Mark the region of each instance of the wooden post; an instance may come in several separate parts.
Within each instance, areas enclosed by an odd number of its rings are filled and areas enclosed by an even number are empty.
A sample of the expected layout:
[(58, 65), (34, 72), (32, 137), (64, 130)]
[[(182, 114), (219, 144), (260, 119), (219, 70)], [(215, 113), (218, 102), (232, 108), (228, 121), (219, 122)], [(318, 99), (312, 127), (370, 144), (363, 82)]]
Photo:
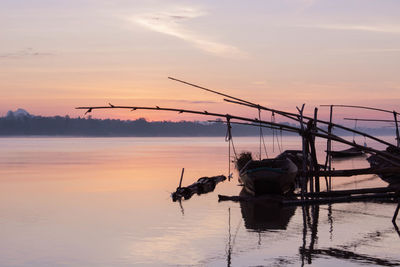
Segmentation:
[(395, 123), (396, 131), (396, 137), (397, 143), (397, 147), (400, 147), (400, 138), (398, 126), (397, 116), (397, 112), (395, 111), (393, 111)]
[(304, 127), (303, 114), (305, 104), (303, 104), (301, 109), (300, 109), (297, 107), (296, 107), (299, 112), (300, 116), (300, 123), (302, 140), (302, 144), (303, 162), (303, 166), (301, 178), (301, 189), (302, 197), (300, 198), (304, 199), (304, 195), (307, 191), (307, 184), (306, 186), (307, 180), (307, 141), (305, 135), (305, 131)]
[[(230, 181), (231, 175), (231, 140), (228, 140), (228, 181)], [(230, 127), (229, 124), (228, 127)]]
[[(312, 153), (315, 153), (315, 155), (314, 170), (320, 171), (319, 170), (319, 166), (316, 155), (315, 147), (315, 137), (313, 134), (313, 146)], [(315, 178), (315, 190), (316, 192), (320, 192), (320, 184), (319, 175), (316, 175)], [(318, 119), (317, 118), (318, 108), (315, 108), (314, 113), (314, 126), (313, 130), (316, 131), (317, 131), (317, 123)], [(313, 151), (314, 149), (314, 152)]]
[[(312, 177), (314, 177), (315, 179), (315, 192), (320, 192), (319, 174), (319, 165), (317, 159), (316, 153), (315, 142), (311, 137), (310, 140), (310, 146), (311, 162), (312, 169), (317, 173), (314, 173), (314, 175), (310, 175), (310, 183), (314, 182), (313, 181)], [(314, 187), (310, 185), (310, 188)], [(313, 192), (312, 190), (311, 192)], [(315, 174), (315, 177), (314, 176)]]
[(181, 177), (180, 178), (179, 187), (177, 188), (181, 188), (181, 186), (183, 178), (184, 172), (184, 168), (182, 168)]
[[(326, 159), (324, 168), (325, 170), (328, 169), (328, 171), (331, 171), (331, 154), (330, 156), (331, 148), (331, 138), (330, 138), (332, 130), (332, 125), (333, 109), (333, 105), (330, 105), (330, 119), (328, 127), (327, 149), (326, 154)], [(328, 178), (326, 175), (325, 178), (327, 185), (327, 191), (330, 191), (331, 187), (331, 177), (329, 177), (329, 181), (328, 183)]]
[[(307, 159), (306, 157), (307, 164), (310, 157), (311, 161), (310, 163), (309, 161), (308, 167), (309, 173), (307, 176), (309, 179), (309, 185), (310, 193), (314, 193), (314, 175), (310, 175), (310, 173), (314, 173), (317, 169), (315, 169), (315, 160), (316, 162), (315, 156), (315, 152), (314, 137), (311, 133), (314, 123), (311, 119), (307, 125), (306, 133), (307, 147), (308, 148), (307, 153)], [(310, 155), (311, 157), (308, 156)]]
[(260, 128), (259, 126), (260, 131), (259, 150), (259, 159), (261, 162), (262, 158), (262, 147), (261, 149), (262, 141), (262, 133), (261, 122), (260, 124)]

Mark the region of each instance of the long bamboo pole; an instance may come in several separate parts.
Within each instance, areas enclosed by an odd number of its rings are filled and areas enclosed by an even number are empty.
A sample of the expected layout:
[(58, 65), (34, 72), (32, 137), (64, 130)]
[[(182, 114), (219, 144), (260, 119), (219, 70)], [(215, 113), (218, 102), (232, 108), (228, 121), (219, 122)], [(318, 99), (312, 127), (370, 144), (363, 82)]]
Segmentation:
[[(342, 190), (338, 190), (327, 192), (323, 192), (307, 193), (306, 196), (315, 197), (331, 197), (340, 196), (357, 195), (361, 194), (380, 193), (392, 193), (397, 191), (398, 189), (395, 187), (378, 187), (376, 188), (370, 188), (358, 189)], [(299, 194), (295, 194), (295, 196), (299, 196)]]
[(376, 119), (372, 119), (356, 118), (343, 118), (344, 120), (359, 121), (377, 122), (393, 122), (394, 124), (395, 120), (390, 120)]
[[(215, 94), (223, 96), (228, 98), (233, 99), (241, 103), (246, 104), (254, 108), (258, 108), (269, 111), (278, 113), (279, 114), (289, 118), (294, 119), (294, 118), (278, 110), (270, 109), (255, 103), (239, 98), (223, 93), (198, 85), (188, 82), (178, 79), (171, 77), (167, 78), (190, 86), (204, 90)], [(297, 117), (296, 113), (295, 115), (294, 113), (295, 118)], [(298, 117), (296, 120), (299, 121)]]
[[(237, 122), (230, 122), (230, 124), (241, 125), (247, 126), (260, 127), (260, 125), (258, 124), (245, 123)], [(277, 130), (281, 130), (281, 128), (279, 127), (274, 127), (266, 125), (261, 125), (261, 127), (269, 129)], [(224, 121), (212, 120), (208, 120), (208, 122), (217, 123), (226, 124), (226, 122)], [(284, 130), (287, 132), (293, 132), (298, 133), (298, 131), (292, 131), (288, 129)]]
[[(339, 124), (332, 123), (318, 119), (317, 122), (322, 124), (329, 125), (327, 126), (332, 125), (332, 127), (338, 128), (351, 132), (355, 133), (378, 142), (384, 144), (388, 146), (394, 146), (394, 145), (381, 139), (375, 137), (366, 133), (353, 129), (344, 126)], [(285, 114), (286, 116), (284, 117), (290, 118), (298, 122), (299, 120), (297, 117), (295, 120), (294, 116), (299, 116), (293, 113), (278, 111), (277, 110), (263, 107), (259, 108), (274, 112), (281, 115)], [(255, 108), (254, 106), (244, 103), (227, 99), (224, 99), (224, 101), (231, 103), (242, 105), (250, 107)], [(312, 118), (307, 116), (303, 116), (304, 119), (311, 120)], [(319, 131), (322, 128), (318, 128)]]
[[(201, 86), (168, 76), (169, 79), (191, 86), (216, 94), (233, 99), (238, 101), (233, 101), (228, 99), (224, 99), (225, 101), (238, 104), (244, 105), (250, 107), (269, 111), (274, 112), (290, 119), (298, 121), (300, 120), (297, 114), (292, 113), (273, 109), (242, 99), (226, 94)], [(380, 139), (362, 132), (337, 124), (331, 125), (333, 126), (348, 131), (359, 134), (363, 136), (384, 144), (388, 146), (394, 146), (392, 144)], [(361, 106), (349, 105), (320, 105), (323, 106), (338, 106), (343, 107), (364, 108), (379, 111), (387, 112), (392, 113), (392, 111), (382, 109), (366, 107)], [(330, 125), (332, 124), (325, 121), (319, 120), (317, 122)], [(311, 117), (303, 116), (303, 119), (311, 120)]]
[(358, 175), (373, 174), (383, 174), (400, 173), (400, 167), (386, 167), (384, 168), (371, 168), (353, 169), (337, 170), (325, 171), (321, 171), (317, 170), (310, 174), (312, 175), (324, 175), (334, 177), (346, 177)]
[(380, 199), (386, 199), (390, 200), (397, 197), (397, 193), (375, 193), (373, 194), (369, 194), (344, 196), (320, 198), (316, 199), (292, 200), (286, 200), (282, 201), (282, 205), (296, 205), (317, 204), (341, 203), (342, 203), (358, 201), (362, 201)]
[[(201, 115), (219, 117), (234, 119), (250, 122), (256, 123), (260, 123), (259, 118), (252, 119), (245, 117), (238, 116), (234, 115), (217, 113), (204, 111), (188, 110), (184, 109), (168, 108), (154, 107), (132, 106), (116, 106), (111, 104), (108, 106), (96, 106), (78, 107), (75, 109), (82, 109), (87, 110), (85, 114), (91, 112), (95, 109), (130, 109), (131, 111), (138, 110), (147, 110), (166, 111), (170, 111), (182, 113), (198, 114)], [(357, 144), (355, 144), (340, 137), (332, 134), (331, 135), (317, 132), (313, 132), (313, 135), (326, 139), (331, 138), (332, 140), (353, 146), (365, 151), (374, 153), (396, 166), (400, 166), (400, 157), (392, 154), (385, 151), (380, 151), (369, 147), (365, 147)], [(264, 124), (282, 128), (282, 130), (287, 130), (294, 131), (302, 135), (302, 130), (293, 126), (285, 124), (276, 123), (267, 121), (262, 121), (260, 122)]]
[[(298, 115), (293, 113), (278, 110), (270, 108), (239, 98), (226, 94), (201, 86), (168, 76), (169, 79), (194, 87), (213, 93), (219, 95), (232, 99), (237, 101), (233, 101), (228, 99), (223, 99), (228, 102), (229, 102), (243, 105), (254, 108), (265, 110), (279, 114), (290, 119), (298, 121), (300, 120)], [(348, 131), (356, 133), (371, 139), (389, 146), (394, 146), (392, 144), (380, 139), (362, 132), (348, 128), (338, 124), (334, 124), (333, 126)], [(372, 108), (368, 108), (370, 109), (387, 112), (391, 112), (391, 111), (380, 109)], [(327, 121), (318, 120), (317, 122), (330, 125)], [(333, 105), (335, 106), (358, 107), (362, 107), (360, 106), (338, 105)], [(303, 116), (303, 119), (311, 120), (311, 117)], [(325, 104), (320, 106), (326, 106)]]
[(111, 105), (109, 106), (95, 106), (79, 107), (75, 108), (78, 109), (88, 110), (85, 114), (91, 112), (96, 109), (130, 109), (131, 111), (140, 110), (148, 110), (165, 111), (169, 111), (181, 113), (185, 113), (202, 115), (234, 119), (250, 122), (257, 123), (262, 123), (268, 125), (274, 126), (282, 129), (283, 130), (287, 129), (299, 133), (301, 130), (293, 126), (277, 123), (266, 121), (261, 121), (257, 118), (253, 119), (248, 118), (234, 115), (217, 113), (205, 111), (200, 111), (183, 109), (169, 108), (163, 108), (158, 106), (154, 107), (134, 106), (123, 106)]
[(364, 106), (354, 105), (346, 105), (338, 104), (335, 104), (331, 105), (319, 105), (322, 107), (331, 107), (329, 106), (338, 107), (342, 107), (355, 108), (371, 110), (383, 112), (388, 113), (393, 113), (393, 111), (377, 108)]
[(168, 79), (169, 79), (194, 87), (216, 94), (226, 97), (242, 102), (252, 105), (257, 105), (257, 104), (250, 102), (246, 100), (231, 96), (214, 90), (201, 86), (191, 83), (178, 79), (172, 77), (168, 77)]

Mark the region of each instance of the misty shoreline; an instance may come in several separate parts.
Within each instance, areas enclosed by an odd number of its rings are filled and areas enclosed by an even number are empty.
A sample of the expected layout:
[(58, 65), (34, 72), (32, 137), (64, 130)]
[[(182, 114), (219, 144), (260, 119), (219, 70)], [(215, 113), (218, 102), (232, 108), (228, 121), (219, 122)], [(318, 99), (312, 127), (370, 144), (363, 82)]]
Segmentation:
[[(0, 137), (104, 137), (225, 137), (227, 132), (227, 126), (221, 119), (216, 122), (192, 121), (181, 121), (177, 122), (169, 121), (152, 121), (150, 122), (143, 118), (132, 120), (104, 119), (94, 119), (90, 116), (83, 118), (71, 118), (68, 116), (57, 116), (49, 117), (35, 116), (30, 114), (24, 110), (20, 109), (16, 112), (11, 111), (5, 116), (0, 118)], [(236, 124), (232, 126), (232, 136), (251, 137), (260, 136), (260, 127)], [(357, 130), (375, 136), (395, 136), (395, 132), (394, 128), (383, 127), (377, 128), (366, 128), (358, 127)], [(262, 128), (263, 135), (268, 136), (276, 135), (281, 136), (295, 136), (298, 134), (279, 130), (274, 130), (267, 128)], [(354, 134), (349, 132), (335, 128), (333, 128), (333, 133), (340, 136), (351, 136)], [(298, 125), (290, 123), (282, 123), (294, 127), (298, 127)]]

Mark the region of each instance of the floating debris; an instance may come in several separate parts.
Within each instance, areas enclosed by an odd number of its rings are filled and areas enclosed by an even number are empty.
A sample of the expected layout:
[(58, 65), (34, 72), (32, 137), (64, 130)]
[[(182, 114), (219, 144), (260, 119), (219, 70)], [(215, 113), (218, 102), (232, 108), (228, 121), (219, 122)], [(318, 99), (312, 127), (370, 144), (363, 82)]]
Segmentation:
[(177, 187), (176, 192), (172, 193), (171, 197), (174, 202), (183, 198), (186, 200), (191, 198), (193, 194), (199, 194), (197, 195), (208, 193), (214, 191), (215, 188), (218, 183), (226, 180), (226, 176), (222, 175), (218, 175), (220, 176), (207, 177), (203, 177), (199, 178), (196, 182), (186, 187)]

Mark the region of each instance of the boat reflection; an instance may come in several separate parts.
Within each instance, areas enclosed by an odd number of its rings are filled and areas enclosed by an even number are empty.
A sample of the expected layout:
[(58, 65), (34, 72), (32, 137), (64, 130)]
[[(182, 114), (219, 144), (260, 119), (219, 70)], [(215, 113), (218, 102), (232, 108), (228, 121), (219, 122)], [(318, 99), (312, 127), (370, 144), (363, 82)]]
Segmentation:
[[(278, 203), (271, 202), (265, 201), (241, 201), (240, 206), (242, 215), (246, 229), (255, 231), (259, 232), (275, 230), (286, 230), (291, 218), (292, 218), (295, 213), (296, 207), (294, 206), (283, 207)], [(244, 196), (247, 194), (243, 189), (240, 195)]]

